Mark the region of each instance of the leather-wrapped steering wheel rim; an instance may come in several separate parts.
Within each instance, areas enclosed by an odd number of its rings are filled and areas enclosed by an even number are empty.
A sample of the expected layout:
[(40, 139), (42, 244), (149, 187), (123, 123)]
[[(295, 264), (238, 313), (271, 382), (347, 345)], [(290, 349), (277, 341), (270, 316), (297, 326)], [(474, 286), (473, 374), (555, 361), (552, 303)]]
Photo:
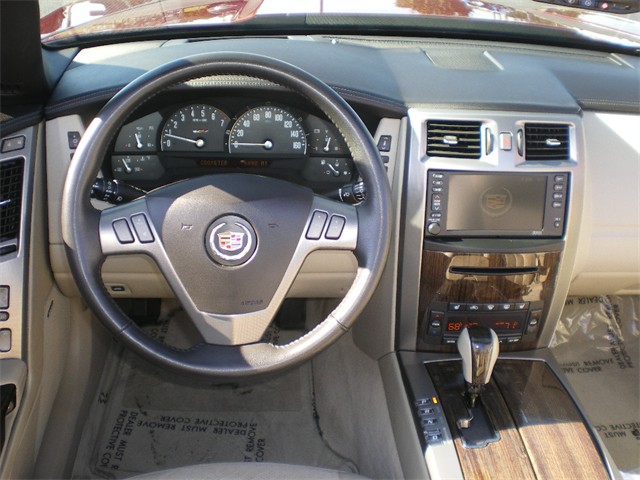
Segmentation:
[[(290, 64), (264, 56), (242, 53), (209, 53), (183, 58), (149, 71), (129, 84), (110, 100), (91, 123), (83, 136), (68, 170), (62, 201), (62, 230), (72, 274), (83, 297), (95, 315), (124, 345), (161, 367), (183, 373), (214, 377), (237, 378), (273, 373), (300, 364), (330, 345), (349, 329), (371, 297), (381, 276), (389, 249), (391, 225), (391, 197), (385, 171), (373, 140), (359, 117), (339, 95), (319, 79)], [(101, 279), (101, 267), (106, 255), (103, 234), (104, 215), (90, 204), (89, 192), (113, 139), (130, 114), (150, 98), (171, 87), (189, 80), (214, 75), (240, 75), (258, 78), (278, 84), (304, 97), (320, 109), (335, 125), (343, 136), (367, 190), (367, 199), (355, 208), (357, 220), (357, 239), (352, 248), (358, 263), (356, 278), (341, 302), (316, 328), (292, 343), (278, 346), (257, 342), (235, 345), (218, 345), (203, 343), (186, 350), (177, 349), (152, 339), (125, 315), (110, 296)]]

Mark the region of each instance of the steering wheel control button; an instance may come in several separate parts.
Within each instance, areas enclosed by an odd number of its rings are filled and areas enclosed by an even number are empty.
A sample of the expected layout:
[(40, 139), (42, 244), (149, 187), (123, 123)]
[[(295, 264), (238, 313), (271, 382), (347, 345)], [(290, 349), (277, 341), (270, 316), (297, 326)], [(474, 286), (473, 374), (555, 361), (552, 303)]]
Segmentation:
[(138, 238), (141, 243), (151, 243), (154, 241), (154, 237), (152, 233), (147, 220), (144, 214), (136, 214), (131, 217), (132, 224)]
[(306, 234), (306, 238), (310, 240), (318, 240), (321, 238), (324, 227), (328, 218), (328, 214), (323, 211), (314, 211), (313, 215)]
[(346, 223), (346, 220), (343, 216), (333, 215), (330, 220), (328, 228), (324, 238), (331, 240), (335, 240), (339, 239), (342, 234), (344, 227)]
[(207, 250), (214, 261), (221, 266), (238, 266), (246, 263), (252, 258), (257, 246), (257, 236), (252, 226), (245, 220), (237, 216), (229, 215), (220, 218), (213, 222), (207, 231), (206, 236), (206, 244)]
[(126, 219), (120, 219), (112, 222), (113, 229), (119, 242), (122, 244), (134, 243), (134, 238)]

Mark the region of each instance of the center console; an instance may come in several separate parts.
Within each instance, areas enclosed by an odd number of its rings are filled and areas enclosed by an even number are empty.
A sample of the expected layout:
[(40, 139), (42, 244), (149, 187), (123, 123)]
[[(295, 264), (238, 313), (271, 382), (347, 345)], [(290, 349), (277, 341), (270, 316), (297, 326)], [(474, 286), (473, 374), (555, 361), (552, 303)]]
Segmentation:
[[(553, 334), (568, 291), (575, 255), (576, 229), (582, 209), (583, 181), (581, 124), (578, 116), (483, 112), (476, 115), (416, 110), (409, 112), (412, 130), (405, 188), (398, 338), (400, 365), (410, 399), (417, 434), (429, 475), (434, 478), (483, 478), (489, 471), (492, 478), (550, 478), (569, 472), (591, 478), (607, 478), (610, 471), (595, 434), (563, 384), (551, 358), (543, 353)], [(470, 332), (481, 332), (495, 344), (491, 348), (496, 373), (477, 354), (479, 345), (460, 350), (475, 353), (459, 356), (460, 343), (468, 345)], [(486, 377), (486, 385), (469, 384), (470, 364), (476, 378)], [(478, 405), (465, 399), (479, 396)]]

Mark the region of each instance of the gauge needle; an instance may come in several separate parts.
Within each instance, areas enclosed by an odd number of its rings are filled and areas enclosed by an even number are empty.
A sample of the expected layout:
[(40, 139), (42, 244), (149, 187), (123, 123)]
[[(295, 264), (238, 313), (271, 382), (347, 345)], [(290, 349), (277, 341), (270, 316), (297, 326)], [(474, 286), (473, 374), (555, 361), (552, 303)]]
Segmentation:
[(136, 145), (138, 149), (142, 149), (144, 145), (143, 144), (141, 140), (141, 136), (139, 133), (135, 133), (135, 137), (137, 144), (138, 145)]
[(205, 145), (205, 141), (201, 138), (199, 138), (195, 140), (184, 137), (173, 135), (174, 134), (165, 133), (164, 136), (191, 143), (195, 144), (196, 147), (201, 148)]
[(256, 146), (263, 147), (268, 150), (272, 149), (273, 147), (273, 142), (269, 140), (264, 141), (266, 142), (260, 143), (244, 143), (236, 141), (235, 141), (231, 144), (236, 148), (240, 146)]
[(332, 165), (329, 163), (327, 163), (327, 165), (332, 171), (334, 176), (340, 176), (340, 172)]
[(130, 160), (127, 160), (123, 158), (122, 161), (125, 171), (128, 174), (132, 173), (133, 170), (127, 162), (130, 162)]
[(331, 137), (327, 137), (326, 140), (326, 144), (323, 149), (323, 151), (328, 152), (330, 151), (330, 147)]

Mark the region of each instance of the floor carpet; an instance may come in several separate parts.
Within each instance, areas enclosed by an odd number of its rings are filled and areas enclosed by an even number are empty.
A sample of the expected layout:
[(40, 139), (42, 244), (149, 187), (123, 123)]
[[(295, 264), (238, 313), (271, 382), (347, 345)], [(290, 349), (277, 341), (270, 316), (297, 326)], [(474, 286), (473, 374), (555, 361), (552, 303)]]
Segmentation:
[(569, 297), (566, 302), (561, 319), (551, 344), (553, 353), (576, 394), (588, 418), (604, 442), (618, 468), (622, 471), (625, 478), (640, 479), (640, 296), (615, 297), (600, 296), (596, 297)]
[[(73, 478), (125, 478), (136, 474), (186, 465), (210, 462), (275, 462), (308, 465), (357, 472), (354, 463), (339, 456), (325, 442), (319, 429), (314, 396), (311, 365), (307, 364), (286, 374), (263, 381), (243, 384), (230, 383), (220, 384), (173, 375), (158, 369), (115, 344), (106, 365), (94, 407), (86, 425), (74, 467)], [(153, 336), (179, 347), (184, 341), (183, 327), (187, 321), (181, 312), (173, 312), (170, 319), (148, 331)], [(269, 334), (273, 343), (288, 341), (292, 332), (272, 329)]]

